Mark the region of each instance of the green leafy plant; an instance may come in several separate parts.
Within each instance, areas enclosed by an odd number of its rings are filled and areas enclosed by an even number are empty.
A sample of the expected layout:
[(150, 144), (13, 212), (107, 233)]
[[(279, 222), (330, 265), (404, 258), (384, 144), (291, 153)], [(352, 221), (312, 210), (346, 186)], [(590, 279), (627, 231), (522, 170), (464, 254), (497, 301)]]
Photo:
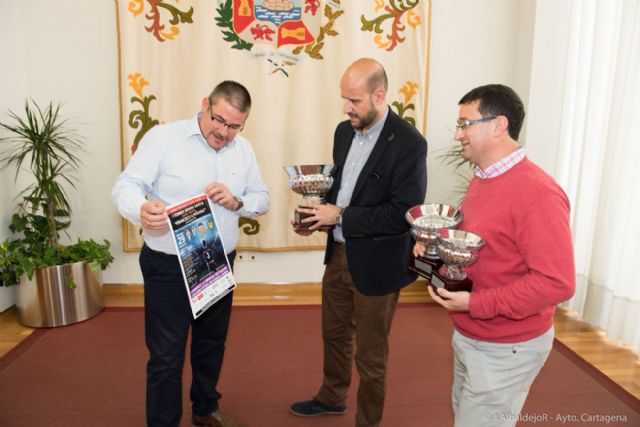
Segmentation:
[(457, 206), (461, 205), (467, 189), (473, 175), (473, 169), (474, 165), (462, 157), (462, 147), (459, 145), (453, 145), (442, 150), (438, 157), (441, 161), (443, 165), (453, 166), (453, 171), (458, 178), (458, 183), (454, 190), (455, 193), (458, 197), (456, 201)]
[(83, 149), (83, 141), (70, 122), (59, 115), (60, 105), (51, 103), (43, 110), (33, 101), (25, 103), (25, 117), (21, 118), (12, 111), (8, 112), (9, 122), (0, 122), (0, 127), (11, 135), (0, 139), (0, 169), (15, 168), (14, 183), (18, 178), (21, 170), (28, 169), (35, 181), (19, 193), (17, 211), (13, 214), (9, 228), (18, 238), (5, 240), (0, 246), (0, 273), (1, 285), (17, 284), (24, 273), (31, 279), (36, 269), (81, 261), (86, 261), (94, 268), (104, 269), (114, 260), (109, 251), (110, 243), (106, 240), (101, 244), (91, 240), (78, 239), (77, 244), (65, 245), (60, 243), (61, 233), (65, 233), (71, 222), (72, 211), (64, 185), (75, 188), (75, 173), (81, 165), (78, 155)]

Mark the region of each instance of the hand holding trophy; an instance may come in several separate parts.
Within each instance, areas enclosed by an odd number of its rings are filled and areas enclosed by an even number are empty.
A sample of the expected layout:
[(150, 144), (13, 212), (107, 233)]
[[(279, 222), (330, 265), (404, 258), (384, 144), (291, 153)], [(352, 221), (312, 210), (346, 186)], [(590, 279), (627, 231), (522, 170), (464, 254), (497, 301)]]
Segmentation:
[(452, 206), (444, 204), (425, 204), (415, 206), (408, 210), (405, 217), (411, 226), (411, 232), (414, 238), (425, 246), (424, 256), (414, 257), (409, 268), (427, 279), (430, 286), (437, 288), (443, 287), (450, 291), (472, 291), (472, 281), (467, 277), (464, 267), (472, 264), (477, 260), (479, 250), (486, 244), (481, 237), (468, 232), (456, 230), (463, 219), (463, 215), (461, 211)]
[[(295, 192), (302, 195), (303, 197), (298, 206), (312, 208), (317, 205), (326, 203), (325, 196), (330, 190), (334, 182), (333, 173), (336, 167), (331, 164), (321, 164), (317, 165), (289, 165), (284, 168), (289, 177), (289, 186)], [(294, 215), (294, 226), (299, 229), (309, 228), (314, 222), (303, 223), (302, 220), (312, 215), (303, 213), (296, 209)]]

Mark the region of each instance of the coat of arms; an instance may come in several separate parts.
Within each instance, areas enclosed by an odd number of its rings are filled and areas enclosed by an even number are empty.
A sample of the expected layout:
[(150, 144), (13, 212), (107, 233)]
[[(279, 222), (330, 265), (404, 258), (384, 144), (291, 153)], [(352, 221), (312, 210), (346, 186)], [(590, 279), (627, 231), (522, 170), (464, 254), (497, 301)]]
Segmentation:
[[(265, 56), (275, 67), (274, 72), (279, 71), (288, 76), (284, 67), (297, 64), (300, 55), (305, 54), (314, 59), (323, 59), (321, 52), (326, 36), (334, 36), (338, 34), (333, 27), (336, 19), (343, 14), (338, 0), (329, 1), (313, 0), (222, 0), (217, 10), (219, 16), (216, 17), (217, 25), (223, 28), (224, 40), (231, 43), (234, 49), (251, 51), (257, 56)], [(255, 49), (258, 45), (263, 49)]]

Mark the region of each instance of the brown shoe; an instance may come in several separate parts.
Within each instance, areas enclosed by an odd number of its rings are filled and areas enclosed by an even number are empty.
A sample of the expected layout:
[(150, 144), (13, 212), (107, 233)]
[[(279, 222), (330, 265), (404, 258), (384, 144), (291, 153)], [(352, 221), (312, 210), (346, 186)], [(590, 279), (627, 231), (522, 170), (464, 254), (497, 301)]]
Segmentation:
[(224, 414), (219, 410), (218, 410), (209, 415), (200, 416), (193, 414), (192, 419), (192, 424), (198, 426), (221, 427), (247, 427), (246, 424), (240, 422), (231, 417)]

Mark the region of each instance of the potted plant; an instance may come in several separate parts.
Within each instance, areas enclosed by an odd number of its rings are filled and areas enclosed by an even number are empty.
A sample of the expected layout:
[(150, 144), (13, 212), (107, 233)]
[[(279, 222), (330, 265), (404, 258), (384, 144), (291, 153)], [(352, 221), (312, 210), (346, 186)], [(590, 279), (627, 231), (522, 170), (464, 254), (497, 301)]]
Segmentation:
[(25, 117), (21, 118), (11, 111), (7, 112), (11, 121), (0, 123), (0, 131), (8, 131), (9, 136), (0, 138), (0, 169), (15, 168), (15, 183), (23, 170), (29, 171), (33, 182), (20, 192), (17, 198), (18, 202), (9, 227), (17, 238), (5, 240), (0, 246), (0, 286), (19, 284), (17, 291), (18, 320), (27, 326), (38, 327), (60, 326), (78, 322), (94, 316), (103, 308), (101, 272), (114, 260), (109, 251), (110, 243), (106, 240), (101, 244), (91, 239), (87, 240), (78, 239), (76, 243), (64, 244), (60, 241), (71, 223), (72, 211), (66, 188), (75, 188), (75, 173), (81, 165), (78, 155), (83, 151), (83, 141), (70, 122), (59, 115), (60, 105), (51, 103), (43, 110), (33, 100), (25, 103)]

